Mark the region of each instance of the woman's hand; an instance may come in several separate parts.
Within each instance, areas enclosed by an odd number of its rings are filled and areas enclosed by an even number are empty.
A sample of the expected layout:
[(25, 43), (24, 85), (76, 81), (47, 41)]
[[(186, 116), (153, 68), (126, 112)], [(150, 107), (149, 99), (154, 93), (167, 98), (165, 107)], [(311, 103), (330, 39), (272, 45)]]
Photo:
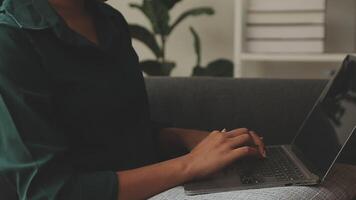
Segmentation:
[[(139, 199), (147, 199), (152, 196), (168, 189), (192, 180), (202, 178), (212, 174), (220, 170), (235, 161), (244, 157), (251, 156), (261, 157), (263, 155), (264, 145), (260, 138), (256, 134), (245, 129), (238, 129), (225, 133), (217, 131), (212, 132), (189, 153), (183, 156), (152, 165), (136, 169), (118, 172), (119, 180), (119, 199), (128, 199), (132, 200)], [(179, 137), (172, 137), (172, 142), (175, 139), (179, 139)], [(140, 192), (137, 192), (137, 188), (140, 188)]]
[(222, 169), (228, 165), (239, 159), (246, 157), (253, 156), (262, 158), (266, 157), (265, 148), (264, 144), (259, 136), (255, 133), (243, 128), (244, 129), (238, 129), (228, 132), (224, 132), (214, 131), (198, 145), (188, 154), (185, 157), (187, 162), (188, 170), (194, 180), (195, 179), (203, 178), (216, 172)]
[(177, 128), (165, 128), (160, 131), (159, 136), (159, 142), (161, 150), (161, 152), (165, 152), (164, 153), (163, 157), (168, 158), (172, 158), (187, 152), (189, 152), (193, 149), (204, 139), (209, 135), (209, 132), (196, 130)]

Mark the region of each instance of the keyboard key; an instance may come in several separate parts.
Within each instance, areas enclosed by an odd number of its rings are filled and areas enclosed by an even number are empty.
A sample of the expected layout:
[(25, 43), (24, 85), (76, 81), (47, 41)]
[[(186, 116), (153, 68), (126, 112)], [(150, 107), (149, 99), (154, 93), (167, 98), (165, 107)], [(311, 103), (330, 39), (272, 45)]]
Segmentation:
[(269, 157), (263, 160), (249, 160), (237, 163), (234, 167), (233, 173), (239, 172), (241, 179), (242, 184), (258, 184), (264, 182), (264, 177), (274, 177), (280, 181), (293, 181), (305, 178), (304, 176), (300, 170), (299, 170), (285, 153), (281, 147), (274, 147), (268, 149)]

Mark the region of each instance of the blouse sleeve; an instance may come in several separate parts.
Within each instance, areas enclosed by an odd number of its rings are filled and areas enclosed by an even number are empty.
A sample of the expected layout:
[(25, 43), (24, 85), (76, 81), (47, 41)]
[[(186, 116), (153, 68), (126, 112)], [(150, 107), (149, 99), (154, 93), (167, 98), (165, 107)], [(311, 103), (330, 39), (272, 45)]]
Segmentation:
[(72, 167), (70, 162), (66, 162), (65, 156), (70, 150), (68, 145), (70, 138), (66, 138), (56, 127), (51, 114), (52, 107), (49, 83), (36, 53), (26, 35), (20, 30), (0, 25), (0, 177), (5, 178), (12, 190), (16, 192), (19, 199), (26, 200), (52, 199), (75, 200), (89, 200), (94, 199), (113, 200), (118, 198), (118, 179), (116, 173), (111, 171), (95, 172), (79, 172)]

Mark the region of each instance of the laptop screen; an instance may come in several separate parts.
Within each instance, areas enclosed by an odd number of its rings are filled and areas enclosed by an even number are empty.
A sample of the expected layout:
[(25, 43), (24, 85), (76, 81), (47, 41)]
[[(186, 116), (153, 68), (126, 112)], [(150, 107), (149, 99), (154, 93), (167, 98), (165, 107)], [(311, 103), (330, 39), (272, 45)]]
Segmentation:
[(321, 97), (316, 104), (313, 110), (305, 121), (292, 145), (295, 152), (298, 156), (302, 155), (302, 160), (311, 166), (313, 172), (321, 177), (321, 178), (325, 176), (332, 165), (335, 159), (349, 138), (356, 124), (356, 59), (350, 56), (344, 61), (344, 64), (334, 78), (325, 89)]

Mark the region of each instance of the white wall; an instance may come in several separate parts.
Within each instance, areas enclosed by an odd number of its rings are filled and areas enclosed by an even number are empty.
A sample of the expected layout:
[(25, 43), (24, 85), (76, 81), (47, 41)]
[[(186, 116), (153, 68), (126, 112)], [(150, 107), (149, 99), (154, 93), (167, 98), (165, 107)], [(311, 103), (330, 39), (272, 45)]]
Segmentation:
[[(195, 18), (191, 18), (181, 24), (172, 35), (169, 39), (167, 49), (167, 58), (176, 62), (177, 66), (172, 73), (173, 76), (190, 76), (196, 61), (193, 44), (193, 39), (188, 27), (193, 25), (200, 35), (201, 36), (203, 53), (203, 65), (217, 58), (225, 58), (233, 60), (234, 36), (234, 0), (184, 0), (175, 7), (172, 11), (172, 19), (174, 19), (182, 12), (190, 8), (198, 6), (211, 6), (216, 10), (216, 14), (213, 16), (200, 16)], [(149, 24), (146, 18), (138, 11), (129, 7), (128, 4), (132, 2), (140, 3), (143, 0), (110, 0), (109, 4), (113, 6), (123, 13), (129, 23), (136, 23), (143, 24), (149, 28)], [(150, 51), (143, 45), (138, 42), (134, 42), (134, 46), (141, 60), (154, 57)]]

